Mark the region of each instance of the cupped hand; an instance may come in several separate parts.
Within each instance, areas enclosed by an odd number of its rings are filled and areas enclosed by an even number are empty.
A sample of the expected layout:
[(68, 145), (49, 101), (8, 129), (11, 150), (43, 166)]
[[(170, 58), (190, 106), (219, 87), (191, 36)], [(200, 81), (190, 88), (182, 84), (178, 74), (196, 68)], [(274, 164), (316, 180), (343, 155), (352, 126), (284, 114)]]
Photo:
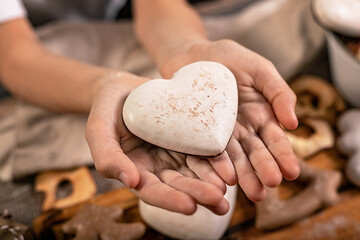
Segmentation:
[[(233, 171), (233, 167), (225, 152), (212, 164), (205, 160), (195, 157), (169, 151), (143, 141), (128, 131), (122, 120), (122, 107), (127, 96), (134, 87), (149, 80), (126, 73), (122, 73), (101, 85), (94, 99), (86, 129), (86, 136), (97, 171), (103, 176), (120, 180), (146, 203), (169, 210), (186, 214), (191, 214), (195, 212), (197, 203), (202, 205), (219, 215), (225, 214), (229, 209), (229, 205), (224, 196), (226, 190), (225, 183), (215, 170), (217, 168), (224, 169), (225, 173)], [(234, 179), (229, 176), (222, 177), (229, 180), (230, 184), (234, 184)]]
[[(229, 68), (233, 73), (237, 82), (239, 100), (237, 122), (226, 151), (235, 168), (239, 184), (250, 200), (259, 201), (265, 198), (266, 194), (265, 186), (272, 187), (279, 185), (283, 177), (288, 180), (292, 180), (298, 177), (300, 169), (296, 157), (293, 152), (290, 144), (282, 128), (294, 129), (298, 124), (294, 109), (296, 97), (287, 84), (269, 61), (257, 54), (230, 40), (221, 40), (216, 42), (204, 41), (190, 43), (179, 50), (178, 54), (165, 62), (160, 67), (162, 74), (168, 78), (181, 67), (195, 61), (213, 61), (221, 63)], [(218, 172), (221, 177), (223, 175), (220, 168)]]

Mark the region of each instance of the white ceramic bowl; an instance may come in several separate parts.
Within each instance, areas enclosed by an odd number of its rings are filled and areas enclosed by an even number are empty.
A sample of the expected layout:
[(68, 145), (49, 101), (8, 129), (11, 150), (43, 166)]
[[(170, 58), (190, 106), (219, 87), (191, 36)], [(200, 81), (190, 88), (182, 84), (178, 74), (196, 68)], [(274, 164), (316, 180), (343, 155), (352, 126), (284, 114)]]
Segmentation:
[(225, 232), (229, 224), (236, 205), (237, 187), (236, 186), (227, 186), (227, 191), (224, 197), (227, 199), (230, 205), (230, 209), (228, 213), (222, 216), (215, 215), (203, 206), (198, 205), (197, 211), (192, 215), (189, 216), (169, 211), (149, 205), (140, 200), (139, 205), (140, 214), (142, 218), (149, 226), (166, 235), (176, 239), (208, 240), (215, 240), (220, 239)]
[(337, 89), (342, 96), (350, 103), (355, 106), (360, 107), (360, 60), (356, 58), (339, 38), (332, 32), (326, 31), (326, 37), (327, 41), (330, 60), (331, 72), (334, 84)]

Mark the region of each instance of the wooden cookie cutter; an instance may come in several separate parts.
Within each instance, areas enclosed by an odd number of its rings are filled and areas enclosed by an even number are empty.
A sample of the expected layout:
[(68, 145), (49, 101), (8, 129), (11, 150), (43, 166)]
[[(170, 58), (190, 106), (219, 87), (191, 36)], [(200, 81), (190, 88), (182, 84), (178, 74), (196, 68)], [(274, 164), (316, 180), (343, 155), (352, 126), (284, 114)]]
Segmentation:
[(146, 229), (144, 224), (140, 222), (132, 223), (121, 223), (115, 222), (122, 216), (123, 212), (121, 208), (111, 207), (106, 207), (89, 204), (83, 207), (73, 218), (62, 226), (63, 232), (72, 234), (76, 234), (75, 240), (90, 239), (112, 240), (116, 240), (120, 239), (124, 240), (137, 239), (143, 236)]
[[(95, 183), (87, 167), (81, 167), (73, 170), (61, 171), (47, 171), (40, 174), (36, 177), (35, 182), (35, 191), (45, 192), (45, 197), (42, 206), (42, 211), (47, 211), (51, 209), (62, 209), (90, 199), (96, 192), (97, 188)], [(59, 199), (56, 198), (57, 191), (59, 184), (64, 181), (69, 181), (72, 185), (72, 192), (69, 196)]]
[(301, 123), (305, 125), (310, 127), (313, 131), (311, 135), (306, 137), (298, 136), (287, 130), (285, 131), (288, 138), (290, 142), (295, 154), (299, 157), (304, 158), (308, 157), (320, 151), (321, 150), (333, 147), (335, 143), (335, 137), (332, 128), (328, 122), (324, 120), (318, 119), (308, 119), (310, 118), (301, 120)]
[(284, 226), (295, 222), (304, 217), (309, 215), (321, 207), (332, 205), (339, 201), (339, 196), (336, 189), (339, 187), (342, 177), (340, 171), (330, 170), (323, 170), (312, 167), (304, 161), (299, 159), (301, 171), (299, 178), (296, 181), (308, 183), (308, 187), (290, 199), (280, 200), (279, 197), (277, 188), (267, 188), (267, 196), (265, 200), (256, 204), (256, 220), (255, 224), (258, 229), (264, 229), (269, 230)]

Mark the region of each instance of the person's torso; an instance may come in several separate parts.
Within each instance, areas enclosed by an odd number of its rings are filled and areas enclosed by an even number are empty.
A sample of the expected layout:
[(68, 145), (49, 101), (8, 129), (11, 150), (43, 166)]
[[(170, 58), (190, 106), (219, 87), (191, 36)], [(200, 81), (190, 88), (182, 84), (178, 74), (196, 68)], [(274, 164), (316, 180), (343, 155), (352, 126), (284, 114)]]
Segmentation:
[(23, 0), (29, 19), (34, 26), (38, 26), (55, 20), (65, 19), (70, 20), (100, 20), (98, 19), (107, 20), (105, 19), (111, 20), (116, 19), (118, 13), (122, 9), (128, 4), (126, 0), (56, 0)]
[[(30, 22), (35, 26), (37, 26), (56, 20), (64, 19), (69, 20), (112, 20), (124, 18), (132, 18), (131, 0), (23, 0), (25, 8), (26, 8)], [(188, 0), (188, 2), (193, 3), (208, 1), (216, 1), (214, 0)]]

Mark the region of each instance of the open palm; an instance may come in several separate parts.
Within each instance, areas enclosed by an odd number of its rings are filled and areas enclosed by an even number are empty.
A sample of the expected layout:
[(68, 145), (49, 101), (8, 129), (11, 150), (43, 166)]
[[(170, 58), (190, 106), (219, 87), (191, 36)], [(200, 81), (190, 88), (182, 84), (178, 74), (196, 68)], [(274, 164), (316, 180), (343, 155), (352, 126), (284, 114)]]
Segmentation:
[[(166, 150), (143, 141), (128, 131), (122, 120), (122, 106), (129, 92), (124, 86), (124, 78), (142, 82), (148, 80), (127, 74), (121, 78), (110, 81), (101, 88), (94, 101), (87, 125), (86, 135), (97, 171), (105, 177), (121, 180), (127, 187), (131, 188), (134, 193), (146, 203), (173, 211), (189, 214), (195, 213), (197, 203), (203, 205), (215, 213), (221, 215), (227, 213), (230, 204), (223, 198), (226, 190), (225, 182), (232, 185), (237, 183), (233, 166), (226, 152), (216, 158), (212, 158), (211, 161)], [(217, 173), (217, 168), (224, 174), (220, 177)]]
[(264, 185), (270, 187), (274, 187), (280, 184), (282, 177), (291, 180), (297, 177), (298, 173), (297, 161), (288, 140), (273, 111), (272, 107), (262, 94), (249, 86), (239, 85), (239, 103), (237, 121), (233, 135), (227, 148), (227, 151), (234, 164), (237, 173), (239, 184), (249, 198), (255, 201), (262, 200), (265, 196), (265, 190)]
[[(279, 185), (283, 177), (289, 180), (295, 179), (299, 174), (299, 164), (285, 135), (282, 126), (289, 129), (294, 129), (297, 125), (297, 120), (294, 109), (296, 97), (289, 87), (271, 63), (259, 55), (230, 40), (220, 40), (213, 42), (207, 41), (194, 43), (179, 51), (178, 55), (168, 60), (161, 68), (163, 76), (170, 77), (178, 69), (187, 64), (197, 61), (215, 61), (228, 67), (233, 73), (237, 82), (239, 100), (237, 122), (226, 151), (236, 170), (238, 182), (250, 200), (257, 201), (263, 200), (266, 194), (264, 186), (273, 187)], [(222, 175), (221, 169), (217, 172)]]

